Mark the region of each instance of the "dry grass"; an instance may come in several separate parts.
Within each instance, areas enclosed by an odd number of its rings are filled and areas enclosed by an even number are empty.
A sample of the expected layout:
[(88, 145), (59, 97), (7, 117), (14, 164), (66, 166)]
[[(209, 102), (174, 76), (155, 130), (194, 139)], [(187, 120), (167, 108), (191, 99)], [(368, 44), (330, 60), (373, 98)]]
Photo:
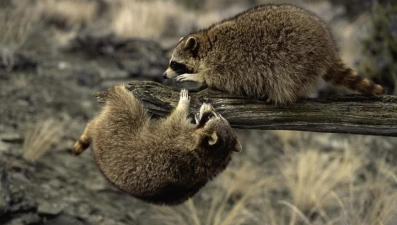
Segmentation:
[(150, 1), (134, 0), (118, 0), (108, 1), (102, 13), (97, 1), (71, 0), (40, 0), (34, 5), (26, 6), (34, 9), (36, 15), (40, 15), (43, 21), (48, 21), (61, 27), (68, 28), (70, 33), (82, 27), (95, 27), (95, 29), (102, 29), (106, 32), (110, 31), (122, 38), (134, 38), (157, 39), (165, 37), (179, 37), (199, 28), (205, 27), (221, 19), (219, 12), (211, 12), (203, 13), (188, 9), (172, 0), (154, 0)]
[[(119, 37), (130, 37), (155, 39), (165, 34), (186, 33), (186, 29), (190, 31), (194, 22), (194, 18), (193, 14), (171, 0), (162, 1), (162, 0), (145, 1), (133, 0), (119, 0), (107, 1), (107, 5), (103, 12), (100, 12), (100, 7), (96, 1), (72, 0), (42, 0), (37, 2), (34, 6), (35, 11), (44, 21), (48, 21), (61, 27), (67, 28), (71, 31), (87, 26), (100, 27), (105, 30), (112, 31)], [(178, 20), (179, 24), (173, 24), (173, 20)]]
[[(224, 225), (245, 224), (252, 220), (253, 216), (247, 207), (251, 204), (252, 200), (264, 190), (268, 190), (275, 186), (271, 176), (268, 177), (262, 176), (262, 172), (255, 168), (253, 164), (249, 163), (244, 163), (240, 168), (225, 171), (223, 175), (214, 182), (219, 184), (214, 187), (205, 189), (212, 191), (206, 195), (202, 196), (205, 200), (204, 202), (191, 199), (182, 205), (177, 207), (154, 207), (155, 217), (155, 221), (161, 221), (162, 224), (210, 225)], [(199, 196), (194, 199), (198, 199)]]
[(51, 150), (54, 144), (60, 141), (61, 138), (65, 129), (66, 124), (68, 123), (67, 120), (60, 122), (53, 119), (48, 119), (44, 120), (40, 120), (34, 124), (31, 128), (28, 129), (26, 133), (25, 138), (22, 149), (23, 151), (23, 158), (28, 161), (34, 162), (39, 158), (45, 153)]
[[(250, 6), (249, 3), (234, 2), (227, 7), (213, 7), (211, 1), (205, 2), (203, 8), (212, 9), (205, 11), (200, 11), (189, 9), (185, 7), (177, 1), (171, 0), (153, 0), (149, 1), (139, 0), (104, 0), (105, 3), (101, 5), (96, 1), (82, 0), (41, 0), (33, 2), (28, 0), (14, 0), (15, 4), (21, 9), (21, 12), (30, 12), (22, 14), (25, 17), (31, 15), (39, 18), (43, 21), (58, 25), (60, 27), (67, 28), (68, 32), (75, 32), (83, 27), (89, 27), (90, 32), (104, 33), (113, 32), (120, 37), (131, 38), (143, 38), (156, 40), (170, 38), (176, 42), (180, 36), (184, 36), (194, 30), (207, 27), (216, 22), (236, 14)], [(66, 36), (70, 33), (64, 33)]]
[(19, 1), (12, 1), (18, 4), (13, 4), (9, 3), (10, 6), (0, 9), (0, 61), (1, 59), (0, 65), (3, 65), (7, 70), (11, 70), (14, 65), (15, 61), (15, 53), (22, 49), (33, 35), (34, 31), (37, 30), (40, 25), (39, 21), (38, 16), (35, 11), (30, 9), (27, 2), (23, 0)]
[(192, 23), (194, 26), (193, 14), (177, 4), (173, 1), (164, 1), (160, 0), (148, 1), (139, 1), (119, 0), (118, 2), (112, 10), (111, 22), (111, 26), (116, 35), (123, 37), (132, 37), (156, 39), (165, 34), (176, 35), (189, 32), (192, 28)]
[[(3, 38), (6, 43), (14, 39), (18, 43), (22, 43), (28, 39), (27, 30), (37, 23), (56, 25), (55, 27), (60, 29), (51, 29), (50, 35), (54, 40), (55, 44), (64, 45), (69, 40), (82, 32), (98, 35), (112, 33), (123, 38), (140, 38), (156, 40), (161, 40), (166, 46), (176, 43), (180, 37), (200, 28), (204, 28), (224, 18), (231, 16), (244, 9), (236, 6), (232, 8), (214, 10), (205, 12), (189, 9), (173, 0), (153, 0), (149, 1), (137, 0), (105, 0), (106, 4), (100, 5), (97, 1), (79, 0), (41, 0), (37, 1), (21, 0), (14, 0), (15, 4), (17, 10), (12, 10), (16, 17), (3, 24), (3, 31), (0, 35), (0, 45)], [(5, 20), (7, 16), (0, 13), (1, 22)]]
[(35, 25), (38, 21), (37, 14), (33, 13), (32, 10), (28, 10), (27, 4), (22, 4), (20, 1), (19, 5), (15, 6), (13, 10), (5, 9), (0, 10), (0, 48), (2, 49), (6, 48), (13, 49), (17, 49), (22, 47), (31, 36)]
[[(179, 207), (156, 207), (154, 211), (158, 224), (228, 225), (232, 224), (307, 225), (334, 225), (339, 224), (348, 225), (397, 224), (397, 195), (396, 191), (397, 177), (397, 166), (386, 163), (385, 158), (373, 159), (369, 147), (370, 137), (357, 136), (346, 138), (327, 134), (295, 133), (286, 132), (286, 141), (284, 145), (284, 154), (280, 156), (277, 162), (269, 162), (269, 165), (258, 165), (248, 162), (241, 165), (234, 164), (218, 178), (212, 182), (193, 199)], [(284, 131), (277, 134), (283, 135)]]
[[(301, 138), (298, 134), (297, 141), (293, 145), (289, 143), (285, 145), (285, 153), (280, 159), (278, 163), (279, 172), (282, 178), (277, 189), (285, 191), (285, 195), (277, 196), (272, 199), (266, 199), (271, 193), (264, 194), (264, 198), (261, 202), (261, 212), (263, 216), (258, 218), (258, 225), (267, 220), (267, 224), (288, 224), (292, 225), (303, 224), (317, 225), (324, 224), (351, 224), (355, 225), (364, 224), (395, 224), (397, 220), (395, 213), (397, 201), (397, 196), (395, 192), (397, 167), (387, 164), (384, 158), (378, 159), (374, 166), (368, 167), (368, 163), (374, 161), (366, 142), (372, 139), (370, 137), (356, 136), (344, 139), (338, 136), (339, 145), (334, 144), (334, 148), (329, 151), (322, 151), (321, 148), (328, 147), (334, 141), (329, 134), (311, 134), (315, 139), (311, 142), (305, 136), (309, 133), (304, 133)], [(328, 137), (328, 144), (321, 141), (324, 137)]]
[(29, 9), (28, 5), (25, 1), (21, 1), (16, 5), (10, 5), (10, 8), (4, 8), (0, 9), (0, 60), (1, 60), (0, 64), (4, 65), (7, 69), (11, 69), (13, 66), (15, 61), (14, 56), (17, 51), (24, 47), (27, 42), (32, 36), (39, 23), (38, 16), (34, 11)]
[(374, 166), (374, 173), (368, 173), (368, 171), (362, 175), (365, 180), (358, 183), (351, 183), (349, 187), (349, 193), (347, 197), (343, 198), (335, 197), (340, 205), (339, 215), (335, 220), (335, 224), (350, 224), (354, 225), (373, 224), (377, 224), (381, 225), (386, 224), (396, 224), (397, 220), (396, 211), (397, 213), (397, 199), (396, 186), (397, 182), (396, 175), (396, 167), (391, 167), (390, 165), (386, 164), (384, 159), (379, 159)]
[(98, 10), (98, 4), (94, 1), (68, 0), (39, 0), (35, 6), (35, 8), (44, 20), (49, 21), (68, 28), (72, 28), (84, 26), (92, 22), (95, 18), (97, 14)]
[(326, 153), (322, 152), (317, 149), (298, 150), (298, 152), (294, 149), (289, 148), (285, 157), (280, 162), (280, 170), (289, 193), (292, 199), (291, 203), (306, 215), (309, 216), (319, 213), (322, 217), (326, 217), (325, 209), (335, 206), (335, 202), (332, 197), (331, 193), (345, 186), (354, 179), (355, 173), (362, 163), (360, 159), (360, 155), (354, 154), (354, 152), (347, 148), (342, 152), (338, 152), (334, 154)]

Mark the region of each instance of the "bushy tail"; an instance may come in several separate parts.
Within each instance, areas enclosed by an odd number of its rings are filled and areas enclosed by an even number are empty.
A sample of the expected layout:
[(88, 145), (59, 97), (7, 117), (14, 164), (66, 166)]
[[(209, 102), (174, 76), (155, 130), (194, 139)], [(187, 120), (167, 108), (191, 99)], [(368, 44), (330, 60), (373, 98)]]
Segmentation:
[(122, 127), (130, 127), (134, 129), (140, 128), (145, 121), (146, 123), (147, 116), (146, 111), (140, 101), (134, 97), (130, 91), (128, 91), (124, 85), (120, 85), (112, 87), (108, 91), (106, 103), (104, 110), (107, 110), (107, 119), (111, 120), (114, 122), (118, 122), (122, 123)]
[(340, 86), (344, 86), (352, 90), (358, 91), (363, 94), (374, 95), (379, 95), (384, 94), (384, 90), (382, 86), (374, 83), (369, 79), (359, 75), (353, 70), (347, 67), (344, 63), (340, 63), (330, 70), (328, 72), (324, 77), (325, 80), (330, 82), (335, 85)]
[(72, 151), (75, 155), (79, 155), (91, 145), (91, 136), (95, 129), (98, 129), (97, 124), (102, 124), (99, 126), (109, 126), (106, 128), (117, 129), (118, 132), (122, 134), (131, 134), (140, 129), (147, 120), (146, 112), (141, 103), (126, 89), (124, 85), (116, 86), (109, 89), (106, 99), (106, 103), (102, 111), (98, 116), (88, 123), (83, 133), (79, 139), (74, 145)]

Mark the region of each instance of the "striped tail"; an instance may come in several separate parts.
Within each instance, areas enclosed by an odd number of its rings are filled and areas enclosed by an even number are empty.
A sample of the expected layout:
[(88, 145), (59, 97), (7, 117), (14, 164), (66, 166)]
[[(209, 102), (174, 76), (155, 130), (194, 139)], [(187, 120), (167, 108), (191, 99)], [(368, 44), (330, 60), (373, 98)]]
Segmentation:
[(75, 155), (79, 155), (80, 154), (90, 146), (91, 142), (90, 138), (89, 137), (89, 132), (90, 128), (89, 128), (92, 122), (92, 121), (88, 123), (83, 133), (79, 139), (79, 140), (76, 141), (72, 149), (72, 153)]
[(374, 83), (369, 79), (359, 75), (353, 70), (349, 68), (344, 64), (340, 63), (335, 67), (329, 70), (327, 74), (324, 77), (325, 80), (337, 86), (344, 86), (352, 90), (358, 91), (363, 94), (374, 95), (380, 95), (384, 94), (384, 90), (382, 86)]

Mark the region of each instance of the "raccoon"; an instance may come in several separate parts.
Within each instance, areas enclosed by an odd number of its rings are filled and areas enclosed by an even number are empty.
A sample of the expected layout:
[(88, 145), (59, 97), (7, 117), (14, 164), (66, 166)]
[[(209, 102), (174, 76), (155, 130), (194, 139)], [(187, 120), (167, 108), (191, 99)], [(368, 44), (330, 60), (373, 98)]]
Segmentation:
[(293, 5), (281, 4), (282, 5), (268, 4), (253, 8), (239, 14), (232, 18), (222, 21), (202, 30), (190, 34), (182, 38), (174, 50), (167, 69), (163, 75), (164, 78), (175, 78), (177, 82), (184, 82), (191, 81), (199, 83), (202, 88), (209, 87), (237, 95), (260, 99), (266, 98), (277, 104), (289, 104), (314, 92), (319, 81), (324, 80), (338, 86), (344, 86), (352, 90), (369, 95), (379, 95), (384, 93), (382, 86), (375, 84), (368, 79), (358, 75), (355, 71), (345, 65), (339, 56), (335, 42), (325, 22), (313, 13)]
[(181, 90), (180, 99), (176, 108), (167, 118), (156, 120), (150, 118), (140, 102), (123, 86), (116, 86), (109, 90), (105, 105), (100, 114), (87, 124), (84, 132), (73, 148), (73, 153), (77, 155), (81, 153), (91, 145), (95, 161), (104, 175), (109, 181), (122, 190), (142, 200), (156, 204), (176, 205), (183, 202), (194, 195), (210, 180), (225, 169), (231, 159), (232, 153), (241, 151), (241, 146), (233, 130), (227, 121), (208, 103), (203, 103), (195, 118), (195, 123), (188, 118), (190, 98), (187, 90)]

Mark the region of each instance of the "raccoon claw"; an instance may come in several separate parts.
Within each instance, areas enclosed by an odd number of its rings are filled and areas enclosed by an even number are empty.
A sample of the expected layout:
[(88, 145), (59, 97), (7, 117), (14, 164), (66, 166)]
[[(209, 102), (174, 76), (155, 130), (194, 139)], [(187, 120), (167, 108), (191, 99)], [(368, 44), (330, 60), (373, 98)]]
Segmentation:
[(182, 75), (180, 75), (175, 78), (175, 79), (177, 83), (182, 83), (183, 82), (183, 78)]
[(180, 97), (178, 105), (177, 109), (178, 108), (182, 108), (189, 107), (191, 97), (190, 99), (190, 96), (188, 94), (188, 90), (184, 89), (182, 89), (180, 93)]
[(191, 81), (188, 76), (184, 75), (180, 75), (175, 78), (177, 83), (182, 83), (187, 81)]
[(186, 89), (182, 89), (180, 92), (180, 98), (182, 99), (183, 98), (187, 98), (188, 96), (188, 91)]

